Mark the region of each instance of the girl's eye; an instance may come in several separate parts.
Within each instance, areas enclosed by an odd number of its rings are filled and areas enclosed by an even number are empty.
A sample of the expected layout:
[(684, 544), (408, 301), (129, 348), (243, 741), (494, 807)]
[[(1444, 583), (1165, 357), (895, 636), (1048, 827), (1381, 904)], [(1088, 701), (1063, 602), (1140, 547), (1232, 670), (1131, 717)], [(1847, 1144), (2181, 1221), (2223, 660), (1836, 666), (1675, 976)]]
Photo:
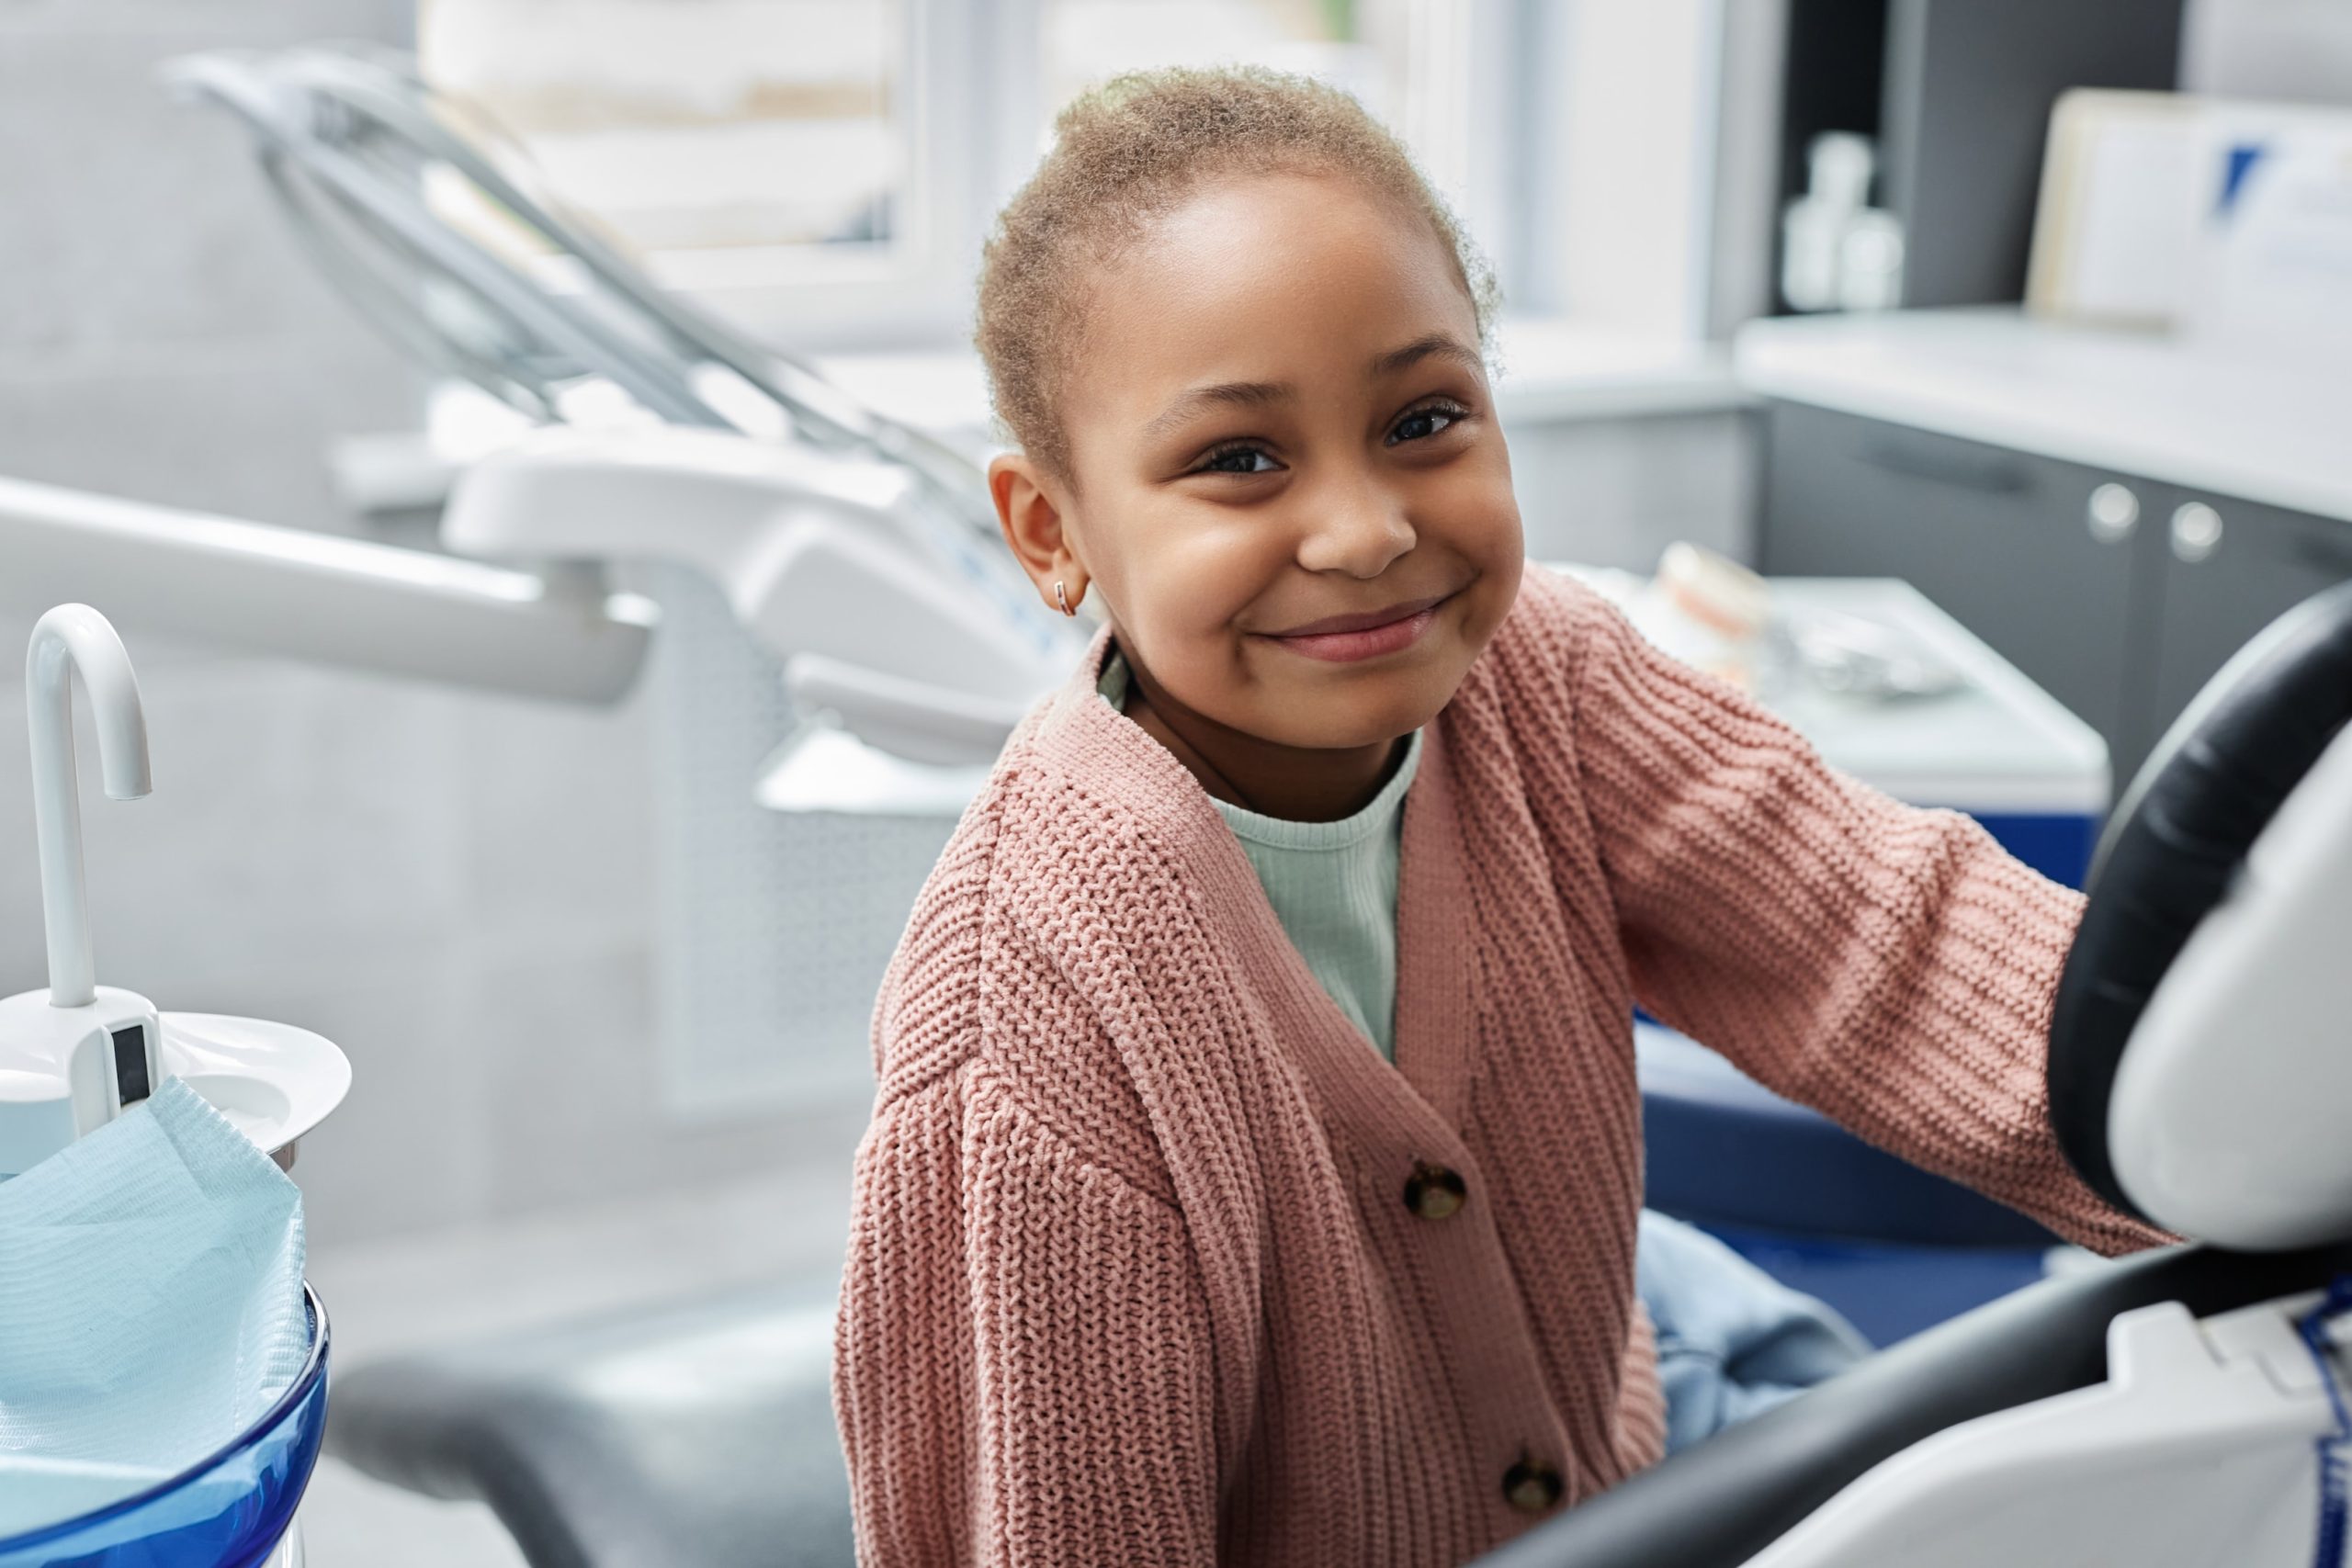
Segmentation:
[(1428, 438), (1441, 433), (1464, 415), (1466, 412), (1454, 405), (1431, 405), (1410, 412), (1393, 428), (1387, 439), (1389, 446)]
[(1252, 475), (1274, 471), (1277, 466), (1263, 448), (1243, 446), (1225, 448), (1211, 453), (1193, 472)]

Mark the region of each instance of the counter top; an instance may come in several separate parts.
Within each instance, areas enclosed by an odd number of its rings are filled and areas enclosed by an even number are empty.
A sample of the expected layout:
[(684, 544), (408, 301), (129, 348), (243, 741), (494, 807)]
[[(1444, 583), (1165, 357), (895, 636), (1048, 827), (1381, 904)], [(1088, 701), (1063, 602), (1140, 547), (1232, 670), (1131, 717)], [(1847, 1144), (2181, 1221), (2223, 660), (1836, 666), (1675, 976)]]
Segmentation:
[[(1814, 617), (1851, 616), (1898, 631), (1963, 678), (1960, 688), (1939, 695), (1878, 701), (1833, 694), (1789, 672), (1753, 694), (1810, 740), (1831, 765), (1905, 803), (1988, 813), (2100, 815), (2109, 804), (2109, 750), (2098, 734), (1915, 588), (1900, 580), (1780, 577), (1769, 580), (1773, 619), (1784, 626)], [(1642, 578), (1619, 571), (1554, 561), (1629, 610), (1639, 626)]]
[(1735, 344), (1736, 376), (1752, 392), (2301, 512), (2352, 521), (2352, 367), (2288, 367), (2207, 351), (2172, 337), (2038, 322), (2011, 307), (1760, 321), (1745, 327)]

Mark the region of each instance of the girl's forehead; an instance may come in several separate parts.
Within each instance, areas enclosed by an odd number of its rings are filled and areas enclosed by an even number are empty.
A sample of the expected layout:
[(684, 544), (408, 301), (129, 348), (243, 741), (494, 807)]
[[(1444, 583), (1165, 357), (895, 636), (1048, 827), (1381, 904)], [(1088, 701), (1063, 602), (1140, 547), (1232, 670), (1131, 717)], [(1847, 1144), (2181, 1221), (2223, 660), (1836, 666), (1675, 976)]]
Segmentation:
[(1284, 175), (1224, 181), (1205, 188), (1156, 220), (1145, 238), (1111, 262), (1091, 294), (1083, 355), (1072, 377), (1072, 415), (1162, 395), (1167, 386), (1211, 378), (1264, 378), (1270, 371), (1306, 375), (1318, 362), (1355, 366), (1397, 343), (1439, 332), (1477, 344), (1476, 314), (1449, 248), (1425, 220), (1342, 178)]

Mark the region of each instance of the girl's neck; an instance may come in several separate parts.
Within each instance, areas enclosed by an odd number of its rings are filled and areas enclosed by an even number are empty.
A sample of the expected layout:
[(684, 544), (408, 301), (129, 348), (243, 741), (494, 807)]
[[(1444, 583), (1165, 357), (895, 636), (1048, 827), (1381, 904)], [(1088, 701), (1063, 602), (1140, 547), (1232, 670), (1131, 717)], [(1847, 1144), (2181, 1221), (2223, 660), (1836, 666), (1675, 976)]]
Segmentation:
[(1405, 744), (1401, 739), (1336, 750), (1291, 747), (1249, 735), (1195, 712), (1170, 696), (1130, 657), (1130, 684), (1125, 714), (1178, 759), (1214, 798), (1267, 817), (1304, 822), (1336, 821), (1355, 814), (1374, 798), (1391, 773)]

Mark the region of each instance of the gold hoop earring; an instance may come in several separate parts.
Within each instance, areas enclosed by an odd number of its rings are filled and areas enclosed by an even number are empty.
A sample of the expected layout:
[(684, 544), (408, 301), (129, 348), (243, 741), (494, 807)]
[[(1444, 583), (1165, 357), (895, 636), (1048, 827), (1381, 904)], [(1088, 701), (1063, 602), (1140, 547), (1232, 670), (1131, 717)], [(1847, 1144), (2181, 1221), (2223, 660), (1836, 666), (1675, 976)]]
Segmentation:
[(1067, 596), (1064, 582), (1057, 579), (1053, 585), (1055, 601), (1061, 613), (1067, 617), (1073, 617), (1076, 612)]

